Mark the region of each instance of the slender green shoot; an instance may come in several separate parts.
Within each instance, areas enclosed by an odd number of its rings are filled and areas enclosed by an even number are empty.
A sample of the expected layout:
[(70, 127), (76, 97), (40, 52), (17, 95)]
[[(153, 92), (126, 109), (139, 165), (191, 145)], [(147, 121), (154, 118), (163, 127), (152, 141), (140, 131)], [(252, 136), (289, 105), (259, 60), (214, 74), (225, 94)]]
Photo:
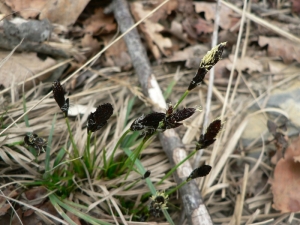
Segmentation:
[(119, 139), (114, 148), (111, 156), (109, 161), (109, 165), (112, 165), (114, 158), (115, 153), (118, 147), (123, 141), (126, 136), (130, 131), (130, 129), (129, 129), (124, 132), (124, 133)]
[(173, 108), (174, 112), (178, 107), (179, 105), (185, 98), (189, 93), (191, 91), (187, 90), (186, 90), (182, 96), (180, 98)]
[(169, 171), (157, 184), (158, 185), (160, 184), (167, 178), (181, 165), (186, 161), (192, 157), (197, 151), (198, 150), (195, 150), (192, 152), (183, 160)]
[(50, 161), (51, 145), (52, 142), (54, 131), (56, 119), (56, 113), (53, 118), (52, 123), (51, 129), (48, 137), (46, 150), (45, 165), (45, 172), (43, 176), (44, 180), (45, 179), (49, 178), (50, 174), (49, 172), (50, 170)]

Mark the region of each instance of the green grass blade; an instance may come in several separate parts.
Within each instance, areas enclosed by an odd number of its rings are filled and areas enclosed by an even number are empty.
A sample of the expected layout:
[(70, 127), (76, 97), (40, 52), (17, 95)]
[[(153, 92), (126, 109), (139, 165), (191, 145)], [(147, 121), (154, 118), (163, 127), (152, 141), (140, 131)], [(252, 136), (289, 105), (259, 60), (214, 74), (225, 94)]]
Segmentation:
[[(46, 149), (45, 166), (45, 171), (49, 171), (50, 169), (50, 157), (51, 147), (54, 131), (56, 119), (56, 114), (55, 114), (52, 121), (52, 125), (49, 135)], [(45, 172), (44, 176), (42, 177), (47, 178), (48, 178), (50, 174), (48, 173), (50, 172)]]
[(61, 162), (64, 157), (66, 153), (66, 150), (63, 148), (61, 148), (58, 153), (53, 164), (53, 167), (56, 167)]
[(49, 195), (49, 198), (52, 204), (56, 210), (61, 216), (64, 220), (66, 220), (69, 224), (73, 225), (77, 225), (78, 224), (74, 222), (69, 216), (65, 214), (62, 208), (61, 208), (56, 200), (58, 200), (54, 197), (53, 193), (52, 195)]
[(76, 216), (84, 220), (90, 224), (95, 225), (112, 225), (112, 224), (102, 221), (86, 214), (74, 208), (60, 200), (59, 200), (57, 196), (53, 195), (52, 196), (52, 200), (54, 201), (60, 206)]
[[(156, 193), (157, 192), (155, 187), (151, 180), (148, 178), (145, 179), (147, 185), (149, 188), (152, 195), (155, 195)], [(146, 170), (141, 163), (139, 159), (136, 159), (135, 162), (135, 164), (141, 174), (143, 174), (147, 171)], [(174, 223), (169, 214), (167, 210), (162, 210), (165, 216), (165, 217), (169, 223), (169, 224), (174, 225)], [(129, 158), (133, 157), (132, 153), (129, 148), (123, 148), (124, 152), (126, 153)]]
[(128, 103), (128, 107), (127, 107), (125, 119), (124, 126), (125, 128), (128, 122), (128, 119), (133, 107), (136, 97), (134, 97), (130, 99)]

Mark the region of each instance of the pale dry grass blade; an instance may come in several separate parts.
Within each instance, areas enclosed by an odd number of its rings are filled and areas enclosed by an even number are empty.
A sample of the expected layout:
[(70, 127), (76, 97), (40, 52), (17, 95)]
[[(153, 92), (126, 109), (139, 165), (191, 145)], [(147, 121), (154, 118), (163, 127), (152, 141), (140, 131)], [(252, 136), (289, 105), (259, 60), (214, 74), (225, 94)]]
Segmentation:
[[(225, 101), (222, 108), (221, 115), (221, 120), (224, 121), (224, 117), (225, 111), (226, 109), (231, 107), (231, 105), (226, 105), (228, 104), (229, 96), (230, 91), (233, 79), (233, 76), (236, 63), (238, 55), (239, 48), (243, 31), (243, 27), (245, 18), (245, 12), (247, 8), (247, 0), (245, 0), (244, 3), (243, 12), (241, 20), (240, 27), (237, 40), (235, 53), (234, 57), (233, 64), (230, 74), (225, 97)], [(213, 149), (211, 157), (210, 163), (212, 166), (215, 162), (215, 160), (219, 151), (220, 145), (220, 144), (222, 140), (220, 137), (216, 142)], [(231, 152), (233, 150), (232, 148)]]
[(241, 196), (239, 204), (239, 208), (237, 210), (237, 224), (241, 224), (241, 218), (243, 214), (244, 201), (245, 199), (247, 183), (248, 179), (249, 171), (249, 164), (245, 164), (243, 180), (241, 191)]
[(249, 225), (253, 223), (253, 222), (257, 217), (260, 213), (261, 212), (258, 208), (247, 221), (246, 224), (247, 225)]
[(0, 194), (0, 196), (1, 196), (7, 200), (9, 200), (13, 202), (17, 203), (23, 206), (25, 206), (44, 215), (45, 215), (50, 218), (51, 218), (56, 221), (60, 222), (62, 224), (67, 225), (69, 224), (59, 218), (56, 217), (49, 213), (31, 205), (25, 203), (17, 200), (13, 198), (11, 198), (7, 196)]
[[(245, 15), (247, 18), (256, 23), (269, 29), (290, 40), (299, 44), (300, 43), (300, 39), (297, 37), (274, 25), (270, 23), (265, 20), (258, 17), (250, 13), (246, 12)], [(244, 12), (235, 6), (230, 3), (226, 2), (223, 0), (221, 0), (221, 3), (226, 6), (233, 10), (241, 15), (244, 13)]]
[[(58, 68), (72, 61), (74, 59), (67, 59), (41, 72), (30, 77), (23, 81), (16, 84), (16, 86), (20, 86), (25, 84), (25, 83), (33, 80), (41, 76)], [(0, 91), (0, 95), (10, 90), (13, 87), (9, 87), (7, 88), (3, 89), (5, 90)]]

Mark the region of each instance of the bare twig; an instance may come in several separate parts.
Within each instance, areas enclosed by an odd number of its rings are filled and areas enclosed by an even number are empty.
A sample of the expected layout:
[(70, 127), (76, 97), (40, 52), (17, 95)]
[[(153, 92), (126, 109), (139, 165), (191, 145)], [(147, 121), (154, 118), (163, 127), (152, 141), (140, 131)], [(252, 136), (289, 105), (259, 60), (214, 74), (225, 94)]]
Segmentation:
[[(124, 37), (126, 43), (133, 62), (133, 65), (135, 69), (144, 92), (156, 105), (155, 107), (165, 111), (166, 108), (166, 104), (159, 86), (152, 72), (149, 61), (145, 52), (145, 50), (140, 40), (140, 38), (136, 29), (134, 29)], [(195, 182), (193, 180), (179, 190), (184, 204), (185, 211), (189, 224), (212, 224), (212, 221), (208, 212), (203, 202), (198, 188)], [(183, 145), (175, 130), (168, 130), (159, 135), (162, 146), (168, 157), (172, 166), (174, 166), (183, 160), (187, 155)], [(119, 25), (122, 32), (127, 31), (134, 23), (128, 8), (128, 3), (124, 0), (113, 0), (113, 7), (114, 15)], [(186, 162), (178, 168), (175, 175), (175, 179), (177, 183), (180, 183), (193, 171), (189, 162)]]

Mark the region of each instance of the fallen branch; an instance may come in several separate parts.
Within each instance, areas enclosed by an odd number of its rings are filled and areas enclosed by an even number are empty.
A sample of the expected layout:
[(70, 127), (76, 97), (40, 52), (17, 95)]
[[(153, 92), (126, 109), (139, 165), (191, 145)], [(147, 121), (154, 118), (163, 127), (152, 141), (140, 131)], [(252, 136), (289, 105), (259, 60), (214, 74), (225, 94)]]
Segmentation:
[[(136, 72), (144, 93), (148, 97), (155, 103), (154, 107), (157, 112), (157, 109), (164, 110), (167, 108), (165, 101), (160, 88), (152, 72), (150, 64), (143, 45), (142, 44), (136, 28), (129, 32), (124, 38)], [(195, 182), (192, 181), (179, 190), (182, 198), (184, 210), (189, 224), (195, 224), (209, 225), (213, 224), (209, 214), (204, 204), (199, 190)], [(166, 130), (165, 132), (160, 134), (159, 136), (162, 146), (168, 157), (172, 167), (173, 167), (187, 157), (186, 151), (180, 139), (174, 130)], [(131, 27), (134, 26), (134, 22), (128, 8), (128, 4), (126, 0), (114, 0), (110, 8), (112, 9), (121, 31), (123, 33)], [(192, 168), (189, 162), (187, 161), (179, 167), (175, 174), (175, 180), (179, 185), (192, 172)]]

